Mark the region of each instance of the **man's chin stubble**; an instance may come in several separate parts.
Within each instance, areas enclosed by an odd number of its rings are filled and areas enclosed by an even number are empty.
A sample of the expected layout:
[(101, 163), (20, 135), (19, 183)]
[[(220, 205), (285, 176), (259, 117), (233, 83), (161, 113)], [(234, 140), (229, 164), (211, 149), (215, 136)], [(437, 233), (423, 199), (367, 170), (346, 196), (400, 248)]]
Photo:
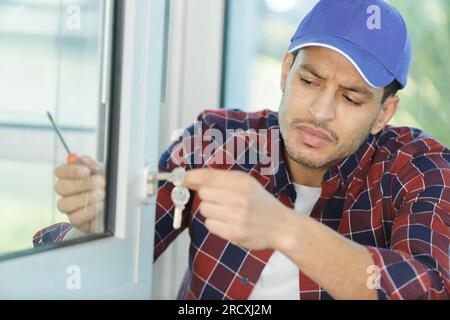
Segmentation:
[(321, 169), (325, 170), (337, 165), (346, 158), (358, 150), (360, 143), (353, 143), (345, 147), (338, 148), (334, 151), (330, 151), (329, 154), (335, 156), (332, 158), (327, 158), (321, 161), (316, 160), (311, 156), (309, 156), (305, 153), (296, 152), (292, 152), (289, 147), (289, 143), (287, 143), (285, 152), (290, 159), (295, 162), (307, 168), (317, 170)]
[(287, 154), (290, 159), (295, 162), (307, 168), (312, 169), (318, 170), (321, 169), (325, 169), (329, 166), (336, 161), (321, 162), (323, 163), (315, 161), (310, 158), (303, 156), (305, 155), (294, 154), (288, 151)]
[(314, 170), (324, 169), (336, 161), (332, 159), (328, 159), (319, 162), (311, 157), (309, 157), (304, 153), (296, 152), (292, 152), (292, 151), (286, 144), (285, 155), (290, 159), (296, 163), (310, 169), (316, 169)]

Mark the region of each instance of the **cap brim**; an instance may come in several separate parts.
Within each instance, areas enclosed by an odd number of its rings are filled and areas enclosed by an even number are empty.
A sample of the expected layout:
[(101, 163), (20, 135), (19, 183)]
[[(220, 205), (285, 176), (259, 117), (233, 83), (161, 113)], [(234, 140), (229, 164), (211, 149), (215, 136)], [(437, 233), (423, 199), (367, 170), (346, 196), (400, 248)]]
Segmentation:
[(288, 50), (291, 53), (296, 51), (302, 48), (314, 46), (324, 47), (339, 53), (349, 60), (366, 82), (373, 88), (384, 88), (395, 80), (395, 77), (387, 68), (371, 55), (363, 49), (342, 38), (330, 36), (312, 36), (310, 37), (303, 37), (293, 40)]

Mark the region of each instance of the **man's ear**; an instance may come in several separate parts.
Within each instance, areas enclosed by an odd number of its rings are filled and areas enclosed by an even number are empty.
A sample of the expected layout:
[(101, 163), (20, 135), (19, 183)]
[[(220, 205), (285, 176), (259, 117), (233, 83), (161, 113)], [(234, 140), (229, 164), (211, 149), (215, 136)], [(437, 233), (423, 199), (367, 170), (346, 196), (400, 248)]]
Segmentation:
[(391, 96), (393, 97), (388, 97), (383, 105), (382, 109), (380, 111), (377, 122), (376, 122), (371, 131), (372, 134), (375, 135), (383, 129), (391, 120), (397, 112), (400, 101), (400, 98), (397, 96)]
[(294, 55), (290, 53), (286, 53), (283, 60), (282, 71), (280, 85), (281, 91), (284, 93), (287, 81), (288, 76), (293, 64), (294, 60)]

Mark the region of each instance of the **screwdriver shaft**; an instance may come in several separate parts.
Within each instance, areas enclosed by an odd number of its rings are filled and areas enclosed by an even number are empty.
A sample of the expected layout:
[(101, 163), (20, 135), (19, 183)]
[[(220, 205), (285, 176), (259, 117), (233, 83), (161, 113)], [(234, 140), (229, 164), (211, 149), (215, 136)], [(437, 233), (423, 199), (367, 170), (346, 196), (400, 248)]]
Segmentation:
[(49, 118), (52, 125), (59, 138), (63, 145), (69, 155), (71, 154), (70, 150), (63, 137), (51, 114), (48, 110), (47, 112), (48, 118)]

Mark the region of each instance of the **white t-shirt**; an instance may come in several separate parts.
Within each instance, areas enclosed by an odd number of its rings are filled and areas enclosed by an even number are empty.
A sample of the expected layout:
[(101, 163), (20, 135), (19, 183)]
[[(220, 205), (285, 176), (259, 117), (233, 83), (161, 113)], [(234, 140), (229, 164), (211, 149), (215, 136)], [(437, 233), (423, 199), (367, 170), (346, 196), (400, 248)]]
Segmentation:
[[(249, 298), (251, 300), (299, 300), (299, 269), (291, 260), (278, 251), (275, 251), (265, 267)], [(321, 193), (321, 188), (315, 188), (294, 184), (297, 195), (295, 206), (295, 211), (309, 216)]]

